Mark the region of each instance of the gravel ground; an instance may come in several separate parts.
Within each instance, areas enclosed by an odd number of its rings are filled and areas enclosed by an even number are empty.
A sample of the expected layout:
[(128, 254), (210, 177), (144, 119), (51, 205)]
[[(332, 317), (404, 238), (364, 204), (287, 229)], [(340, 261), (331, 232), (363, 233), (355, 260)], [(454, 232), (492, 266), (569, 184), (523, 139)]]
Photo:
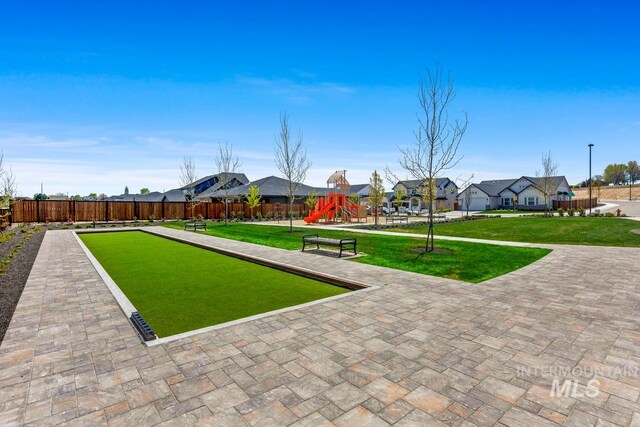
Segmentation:
[[(11, 260), (6, 271), (0, 275), (0, 343), (1, 343), (27, 280), (45, 234), (44, 229), (40, 227), (40, 230), (34, 233), (24, 244), (17, 255)], [(0, 243), (0, 259), (4, 258), (8, 252), (12, 250), (26, 235), (18, 230), (16, 234), (9, 241)]]

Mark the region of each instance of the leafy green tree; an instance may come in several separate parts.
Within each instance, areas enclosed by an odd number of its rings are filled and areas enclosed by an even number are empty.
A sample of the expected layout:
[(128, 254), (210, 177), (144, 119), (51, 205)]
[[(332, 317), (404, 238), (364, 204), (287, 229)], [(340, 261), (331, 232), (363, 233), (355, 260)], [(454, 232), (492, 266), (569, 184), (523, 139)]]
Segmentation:
[(407, 193), (405, 189), (401, 187), (399, 187), (395, 192), (395, 196), (394, 201), (393, 203), (396, 208), (396, 211), (403, 203), (403, 201)]
[(349, 199), (352, 204), (356, 204), (359, 205), (360, 201), (360, 195), (356, 193), (351, 193), (349, 197)]
[(262, 196), (261, 196), (259, 188), (253, 185), (249, 187), (249, 193), (246, 197), (247, 203), (250, 208), (251, 214), (251, 218), (253, 218), (253, 209), (259, 206), (262, 200)]
[(317, 203), (318, 199), (318, 195), (317, 192), (313, 191), (306, 197), (305, 202), (305, 204), (307, 207), (310, 212), (313, 208), (314, 208)]
[(34, 200), (44, 200), (48, 199), (48, 196), (46, 194), (42, 193), (37, 193), (33, 195)]
[(604, 171), (604, 181), (618, 185), (624, 183), (626, 180), (627, 165), (623, 164), (609, 164)]
[(124, 190), (124, 194), (126, 195), (129, 195), (129, 190), (128, 186), (125, 186)]
[(378, 224), (379, 208), (382, 204), (385, 196), (385, 189), (383, 184), (383, 180), (379, 173), (375, 170), (371, 175), (369, 187), (370, 187), (369, 196), (369, 200), (370, 206), (374, 208), (374, 212), (375, 226), (377, 227)]
[(89, 193), (88, 197), (93, 199), (96, 200), (98, 199), (98, 197), (97, 193)]
[(637, 162), (638, 161), (629, 161), (627, 165), (627, 171), (628, 181), (633, 185), (635, 182), (640, 181), (640, 167)]
[(98, 200), (99, 200), (103, 201), (107, 199), (108, 196), (104, 193), (102, 193), (98, 196)]
[(150, 191), (149, 189), (145, 187), (145, 188), (140, 189), (140, 194), (143, 195), (147, 195), (151, 192)]

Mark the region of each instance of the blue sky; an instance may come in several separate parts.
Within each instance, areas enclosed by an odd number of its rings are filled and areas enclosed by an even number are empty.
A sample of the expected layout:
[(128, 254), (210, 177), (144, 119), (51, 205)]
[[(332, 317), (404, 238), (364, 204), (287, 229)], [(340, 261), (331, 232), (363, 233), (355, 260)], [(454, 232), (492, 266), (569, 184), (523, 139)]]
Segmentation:
[(143, 187), (164, 191), (177, 186), (181, 157), (193, 155), (201, 176), (215, 171), (214, 155), (218, 141), (232, 143), (250, 180), (277, 173), (273, 160), (273, 142), (281, 109), (289, 113), (292, 126), (302, 129), (312, 166), (306, 183), (321, 186), (332, 171), (347, 168), (350, 182), (367, 182), (372, 171), (388, 165), (404, 176), (397, 164), (399, 146), (411, 145), (415, 123), (417, 81), (425, 69), (439, 63), (454, 74), (458, 96), (451, 115), (469, 114), (469, 127), (461, 147), (464, 158), (449, 177), (474, 175), (476, 180), (535, 174), (543, 152), (550, 151), (571, 183), (588, 176), (588, 142), (594, 143), (594, 172), (609, 164), (640, 158), (640, 7), (631, 2), (488, 1), (416, 2), (273, 2), (18, 2), (4, 3), (0, 19), (0, 147), (16, 175), (21, 194), (33, 195), (43, 181), (45, 192), (120, 194), (126, 184), (133, 192)]

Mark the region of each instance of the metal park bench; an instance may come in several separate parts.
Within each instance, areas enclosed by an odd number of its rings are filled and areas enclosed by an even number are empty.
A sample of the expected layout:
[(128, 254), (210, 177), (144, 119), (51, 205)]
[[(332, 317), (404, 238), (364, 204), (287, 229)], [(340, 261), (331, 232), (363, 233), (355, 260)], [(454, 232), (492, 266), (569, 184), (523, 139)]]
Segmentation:
[(189, 221), (185, 222), (184, 227), (185, 232), (188, 228), (192, 228), (194, 232), (198, 229), (202, 229), (206, 231), (206, 223), (205, 221), (201, 221), (195, 220), (197, 221)]
[(407, 223), (408, 225), (408, 216), (387, 216), (386, 219), (386, 223), (390, 223), (393, 224), (397, 222), (398, 223)]
[(340, 251), (338, 257), (340, 258), (344, 249), (352, 248), (355, 256), (357, 254), (356, 247), (356, 238), (335, 239), (319, 237), (318, 234), (313, 234), (311, 235), (305, 235), (302, 237), (303, 243), (302, 251), (304, 251), (307, 245), (316, 245), (316, 249), (320, 249), (320, 245), (339, 247)]

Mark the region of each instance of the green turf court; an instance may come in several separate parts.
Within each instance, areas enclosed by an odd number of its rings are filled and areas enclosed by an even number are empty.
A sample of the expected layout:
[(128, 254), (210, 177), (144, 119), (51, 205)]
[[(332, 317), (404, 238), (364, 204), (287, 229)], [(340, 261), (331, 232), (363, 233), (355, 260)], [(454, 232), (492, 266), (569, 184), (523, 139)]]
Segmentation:
[(80, 238), (160, 338), (320, 299), (351, 292), (347, 289), (188, 245), (138, 231), (78, 234)]

